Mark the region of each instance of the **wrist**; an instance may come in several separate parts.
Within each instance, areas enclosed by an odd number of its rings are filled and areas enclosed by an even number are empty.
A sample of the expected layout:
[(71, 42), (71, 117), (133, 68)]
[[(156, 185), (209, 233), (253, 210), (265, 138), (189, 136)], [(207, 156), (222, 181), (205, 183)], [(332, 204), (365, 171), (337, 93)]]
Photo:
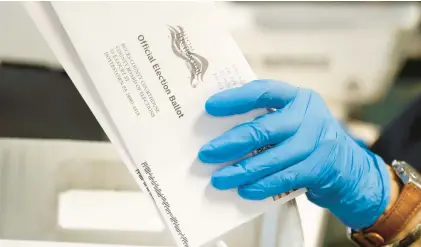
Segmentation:
[[(403, 186), (399, 179), (393, 170), (390, 166), (387, 166), (388, 171), (390, 175), (390, 186), (391, 190), (390, 199), (389, 203), (386, 208), (386, 211), (392, 208), (393, 206), (396, 202), (399, 196)], [(413, 231), (412, 230), (416, 227), (417, 223), (418, 225), (421, 221), (421, 211), (420, 211), (411, 218), (408, 222), (404, 228), (393, 238), (388, 242), (394, 242), (403, 238)], [(421, 239), (410, 246), (413, 247), (421, 247)]]
[[(390, 201), (391, 190), (390, 185), (390, 176), (385, 162), (378, 156), (368, 151), (367, 153), (370, 157), (370, 161), (362, 171), (355, 172), (357, 179), (354, 181), (358, 181), (351, 193), (347, 194), (340, 198), (340, 202), (327, 208), (347, 226), (351, 229), (358, 231), (368, 228), (374, 224), (385, 211)], [(347, 200), (347, 204), (342, 202)]]
[(396, 202), (399, 196), (403, 186), (399, 179), (396, 175), (391, 166), (387, 165), (386, 164), (387, 170), (388, 174), (389, 172), (390, 186), (390, 199), (385, 211), (390, 210)]
[(403, 161), (398, 161), (394, 160), (391, 167), (386, 165), (383, 166), (383, 180), (387, 185), (386, 194), (387, 200), (383, 200), (385, 203), (380, 211), (381, 215), (375, 217), (374, 223), (368, 227), (358, 230), (350, 230), (349, 235), (351, 240), (361, 246), (369, 247), (378, 246), (394, 246), (421, 247), (421, 242), (419, 239), (421, 235), (420, 223), (421, 221), (421, 182), (419, 173), (409, 164)]

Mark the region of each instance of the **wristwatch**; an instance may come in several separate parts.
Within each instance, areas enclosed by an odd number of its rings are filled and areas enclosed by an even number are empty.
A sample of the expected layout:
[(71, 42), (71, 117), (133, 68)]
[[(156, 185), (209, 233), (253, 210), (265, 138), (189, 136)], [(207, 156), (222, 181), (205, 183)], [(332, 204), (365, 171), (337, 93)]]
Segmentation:
[(414, 228), (411, 233), (399, 240), (391, 243), (389, 242), (403, 229), (413, 216), (420, 211), (421, 205), (421, 175), (410, 165), (403, 161), (393, 161), (391, 166), (398, 179), (402, 186), (402, 189), (396, 202), (390, 209), (383, 213), (373, 225), (367, 228), (357, 231), (348, 228), (347, 234), (349, 239), (357, 245), (355, 246), (366, 247), (408, 247), (421, 237), (421, 223)]

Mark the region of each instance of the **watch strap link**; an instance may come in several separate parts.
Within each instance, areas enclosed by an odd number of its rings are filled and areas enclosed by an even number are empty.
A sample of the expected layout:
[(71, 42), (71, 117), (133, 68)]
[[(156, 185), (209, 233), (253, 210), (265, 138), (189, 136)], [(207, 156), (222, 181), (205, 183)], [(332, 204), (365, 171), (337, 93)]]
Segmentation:
[(421, 189), (412, 183), (405, 184), (395, 204), (390, 209), (380, 216), (378, 220), (371, 227), (358, 231), (353, 231), (352, 236), (353, 240), (363, 247), (378, 247), (383, 246), (390, 242), (398, 233), (402, 231), (409, 221), (421, 208)]

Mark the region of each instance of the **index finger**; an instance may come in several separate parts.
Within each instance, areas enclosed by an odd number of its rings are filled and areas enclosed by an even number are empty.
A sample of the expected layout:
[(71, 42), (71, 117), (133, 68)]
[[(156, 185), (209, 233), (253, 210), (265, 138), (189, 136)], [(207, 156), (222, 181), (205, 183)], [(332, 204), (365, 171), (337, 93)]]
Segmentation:
[(256, 80), (237, 88), (228, 89), (211, 96), (206, 103), (205, 109), (210, 115), (217, 116), (227, 116), (237, 114), (242, 114), (255, 109), (262, 108), (275, 108), (280, 109), (284, 107), (295, 98), (298, 92), (298, 88), (289, 84), (272, 80)]

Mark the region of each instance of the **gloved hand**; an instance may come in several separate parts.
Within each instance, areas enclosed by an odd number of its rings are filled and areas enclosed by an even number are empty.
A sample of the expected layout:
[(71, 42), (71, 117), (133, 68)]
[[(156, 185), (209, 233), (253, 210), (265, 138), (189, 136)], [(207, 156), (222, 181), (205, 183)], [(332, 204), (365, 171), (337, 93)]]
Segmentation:
[(246, 199), (258, 200), (303, 187), (308, 189), (307, 196), (309, 200), (322, 207), (327, 208), (345, 224), (354, 229), (360, 229), (371, 225), (384, 211), (390, 199), (390, 179), (385, 163), (380, 157), (361, 147), (342, 129), (338, 121), (332, 116), (321, 97), (311, 90), (298, 88), (285, 83), (267, 80), (250, 82), (241, 87), (225, 90), (209, 98), (206, 104), (206, 109), (209, 114), (218, 117), (244, 113), (259, 108), (275, 108), (276, 111), (261, 116), (252, 121), (237, 126), (203, 146), (199, 153), (199, 159), (206, 163), (217, 163), (238, 160), (258, 148), (268, 145), (275, 146), (253, 157), (246, 158), (232, 165), (225, 167), (214, 173), (211, 180), (214, 187), (224, 190), (238, 187), (239, 194)]

